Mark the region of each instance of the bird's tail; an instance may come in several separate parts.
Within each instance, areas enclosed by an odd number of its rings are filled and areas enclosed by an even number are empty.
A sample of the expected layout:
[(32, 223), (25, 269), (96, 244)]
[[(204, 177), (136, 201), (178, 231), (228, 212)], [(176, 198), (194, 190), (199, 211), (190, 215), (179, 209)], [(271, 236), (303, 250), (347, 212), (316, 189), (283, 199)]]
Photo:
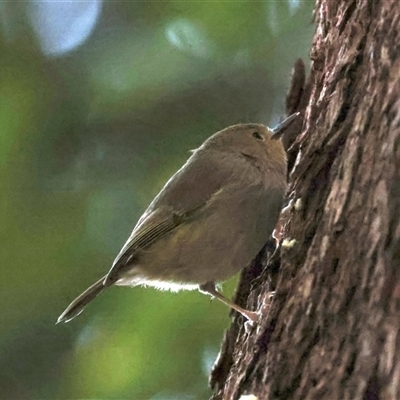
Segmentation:
[(56, 323), (65, 322), (69, 321), (81, 313), (86, 305), (90, 302), (107, 287), (111, 284), (104, 284), (106, 276), (104, 276), (92, 285), (87, 289), (72, 302), (62, 314), (61, 314)]

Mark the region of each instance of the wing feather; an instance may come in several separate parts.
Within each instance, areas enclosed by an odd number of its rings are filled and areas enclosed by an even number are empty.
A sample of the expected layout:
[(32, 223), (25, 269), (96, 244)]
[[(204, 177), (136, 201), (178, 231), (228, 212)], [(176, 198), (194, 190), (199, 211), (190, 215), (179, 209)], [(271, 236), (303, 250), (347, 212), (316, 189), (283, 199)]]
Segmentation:
[(111, 269), (104, 280), (104, 284), (111, 284), (118, 280), (120, 273), (138, 251), (146, 248), (159, 239), (170, 232), (183, 223), (196, 212), (199, 208), (203, 207), (204, 203), (189, 211), (184, 213), (179, 213), (163, 209), (157, 210), (150, 214), (137, 229), (136, 228), (116, 258)]

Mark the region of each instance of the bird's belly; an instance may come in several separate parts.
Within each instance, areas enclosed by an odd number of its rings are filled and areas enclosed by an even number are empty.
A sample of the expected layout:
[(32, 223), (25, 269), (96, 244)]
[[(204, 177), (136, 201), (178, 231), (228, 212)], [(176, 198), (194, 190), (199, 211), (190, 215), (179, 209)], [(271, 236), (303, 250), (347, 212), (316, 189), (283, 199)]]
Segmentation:
[(234, 208), (219, 208), (217, 213), (210, 209), (208, 214), (184, 223), (170, 233), (159, 239), (147, 249), (142, 250), (138, 256), (136, 265), (122, 276), (117, 285), (144, 284), (160, 287), (162, 282), (167, 289), (174, 284), (190, 289), (209, 281), (219, 282), (227, 280), (249, 264), (256, 256), (270, 236), (279, 213), (280, 201), (274, 206), (271, 214), (271, 204), (254, 197), (248, 197)]
[[(234, 238), (232, 234), (221, 237), (211, 233), (198, 238), (195, 233), (188, 231), (183, 239), (173, 235), (168, 235), (148, 250), (141, 253), (138, 264), (132, 270), (136, 279), (140, 275), (142, 283), (150, 285), (154, 280), (154, 286), (161, 287), (161, 282), (167, 283), (175, 283), (181, 286), (195, 286), (210, 281), (220, 282), (228, 279), (247, 266), (262, 248), (262, 244), (257, 246), (246, 246), (242, 239), (243, 234), (239, 233)], [(178, 236), (184, 233), (180, 231)]]

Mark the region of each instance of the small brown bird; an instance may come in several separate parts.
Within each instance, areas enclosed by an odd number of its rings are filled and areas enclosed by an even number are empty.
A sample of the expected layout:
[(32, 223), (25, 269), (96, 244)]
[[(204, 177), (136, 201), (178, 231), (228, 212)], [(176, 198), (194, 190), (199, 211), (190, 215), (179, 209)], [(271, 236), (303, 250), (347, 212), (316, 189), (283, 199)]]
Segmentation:
[(269, 238), (278, 219), (286, 186), (286, 156), (281, 142), (273, 139), (295, 118), (296, 114), (289, 117), (273, 130), (259, 124), (242, 124), (231, 126), (213, 135), (195, 150), (183, 167), (174, 174), (155, 198), (139, 220), (129, 238), (116, 258), (108, 274), (97, 281), (73, 301), (58, 319), (57, 323), (69, 321), (80, 313), (86, 305), (110, 285), (133, 286), (142, 285), (174, 290), (185, 289), (198, 289), (215, 297), (253, 321), (257, 320), (256, 313), (244, 309), (224, 297), (215, 287), (215, 283), (227, 280), (252, 261)]

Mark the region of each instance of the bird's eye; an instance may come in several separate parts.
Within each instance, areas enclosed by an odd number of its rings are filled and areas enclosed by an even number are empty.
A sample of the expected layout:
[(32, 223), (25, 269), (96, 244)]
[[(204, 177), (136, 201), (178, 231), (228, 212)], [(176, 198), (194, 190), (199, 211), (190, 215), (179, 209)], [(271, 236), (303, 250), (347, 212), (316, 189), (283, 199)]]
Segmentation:
[(252, 135), (255, 139), (263, 141), (264, 139), (262, 135), (257, 131), (254, 131), (252, 134)]

